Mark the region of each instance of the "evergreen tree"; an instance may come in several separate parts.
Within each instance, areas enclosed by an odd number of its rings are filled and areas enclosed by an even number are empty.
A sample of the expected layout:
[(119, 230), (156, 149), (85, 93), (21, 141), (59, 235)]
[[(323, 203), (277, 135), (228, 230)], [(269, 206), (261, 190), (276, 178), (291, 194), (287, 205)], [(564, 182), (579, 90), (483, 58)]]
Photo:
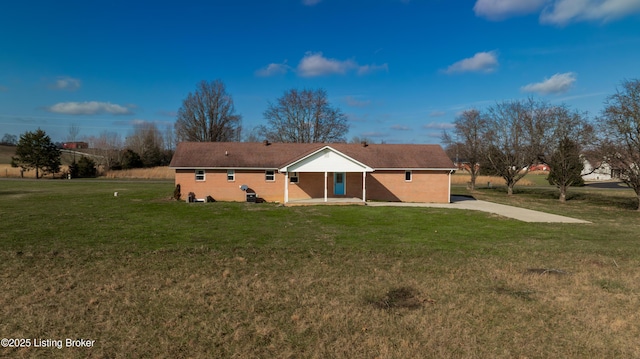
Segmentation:
[(27, 172), (32, 169), (36, 169), (36, 179), (40, 178), (40, 172), (44, 175), (48, 173), (59, 173), (61, 163), (60, 159), (61, 153), (59, 148), (53, 143), (48, 135), (43, 130), (39, 129), (34, 132), (28, 131), (21, 135), (16, 148), (16, 156), (12, 157), (11, 165), (15, 167), (20, 167)]
[(122, 156), (122, 160), (121, 164), (123, 169), (141, 168), (143, 167), (143, 163), (141, 158), (139, 154), (130, 149), (126, 149), (128, 150), (125, 150)]
[(565, 203), (567, 190), (569, 186), (581, 185), (585, 184), (581, 175), (584, 165), (580, 155), (580, 147), (576, 142), (567, 137), (563, 137), (559, 142), (557, 147), (546, 163), (550, 166), (550, 172), (548, 178), (549, 183), (558, 187), (560, 191), (560, 201)]
[(83, 156), (76, 162), (74, 161), (69, 167), (69, 172), (73, 178), (86, 178), (95, 177), (97, 173), (96, 165), (95, 161), (87, 157)]

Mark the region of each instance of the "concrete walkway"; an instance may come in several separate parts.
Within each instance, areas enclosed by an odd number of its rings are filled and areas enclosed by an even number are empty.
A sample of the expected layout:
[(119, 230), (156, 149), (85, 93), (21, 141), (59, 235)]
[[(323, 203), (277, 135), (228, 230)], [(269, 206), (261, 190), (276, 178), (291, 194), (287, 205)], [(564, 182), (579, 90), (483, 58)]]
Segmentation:
[(587, 221), (543, 212), (478, 200), (471, 197), (457, 196), (452, 196), (450, 204), (422, 203), (392, 202), (367, 202), (367, 206), (387, 206), (410, 207), (427, 207), (474, 210), (487, 212), (514, 219), (526, 222), (537, 223), (592, 223)]

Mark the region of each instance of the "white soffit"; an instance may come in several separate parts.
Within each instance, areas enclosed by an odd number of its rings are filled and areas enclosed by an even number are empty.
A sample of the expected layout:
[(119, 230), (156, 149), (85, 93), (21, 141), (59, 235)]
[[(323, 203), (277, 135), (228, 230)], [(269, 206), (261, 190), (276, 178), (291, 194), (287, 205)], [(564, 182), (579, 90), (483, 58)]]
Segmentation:
[(364, 164), (359, 162), (348, 156), (328, 146), (327, 146), (280, 169), (280, 172), (373, 172), (372, 168)]

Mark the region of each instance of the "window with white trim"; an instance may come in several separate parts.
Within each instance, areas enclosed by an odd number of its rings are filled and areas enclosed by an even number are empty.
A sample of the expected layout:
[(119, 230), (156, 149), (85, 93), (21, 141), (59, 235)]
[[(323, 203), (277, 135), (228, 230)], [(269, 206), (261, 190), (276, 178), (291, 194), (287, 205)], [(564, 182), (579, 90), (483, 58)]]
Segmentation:
[(229, 170), (227, 170), (227, 181), (231, 182), (235, 181), (235, 170), (231, 169)]
[(412, 180), (412, 171), (405, 171), (405, 181), (407, 182), (411, 182)]
[(265, 180), (269, 182), (271, 182), (275, 181), (275, 171), (273, 170), (266, 170), (265, 173)]
[(205, 181), (205, 170), (195, 170), (195, 180), (198, 181)]
[(298, 183), (299, 181), (299, 177), (297, 172), (291, 172), (290, 175), (290, 183)]

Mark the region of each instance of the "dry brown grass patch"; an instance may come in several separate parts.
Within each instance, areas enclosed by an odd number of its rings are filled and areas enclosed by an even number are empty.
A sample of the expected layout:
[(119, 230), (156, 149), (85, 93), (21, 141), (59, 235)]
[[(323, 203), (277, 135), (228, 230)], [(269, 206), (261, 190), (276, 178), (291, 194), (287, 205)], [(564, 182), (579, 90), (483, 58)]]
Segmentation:
[(164, 166), (164, 167), (143, 168), (122, 170), (112, 170), (105, 172), (103, 176), (107, 178), (122, 179), (174, 179), (175, 171), (168, 167)]
[[(36, 174), (35, 170), (28, 171), (24, 171), (21, 175), (20, 167), (13, 167), (9, 164), (0, 164), (0, 177), (5, 178), (19, 178), (23, 177), (24, 178), (35, 179), (35, 174)], [(61, 172), (54, 175), (48, 174), (43, 176), (41, 172), (40, 175), (43, 178), (53, 178), (55, 175), (55, 178), (60, 178), (62, 175), (62, 173), (68, 172), (68, 166), (64, 165), (61, 168)]]

